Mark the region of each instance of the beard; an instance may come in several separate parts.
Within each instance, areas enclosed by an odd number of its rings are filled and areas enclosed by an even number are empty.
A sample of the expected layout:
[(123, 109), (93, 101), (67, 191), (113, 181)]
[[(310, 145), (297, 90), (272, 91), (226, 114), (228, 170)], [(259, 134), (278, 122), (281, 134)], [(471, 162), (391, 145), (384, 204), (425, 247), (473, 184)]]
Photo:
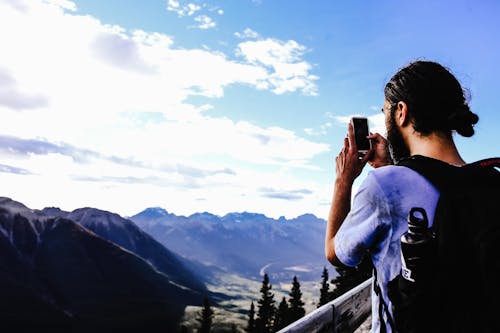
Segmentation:
[(389, 118), (389, 122), (387, 126), (387, 139), (389, 143), (389, 151), (394, 163), (398, 163), (401, 159), (409, 157), (410, 153), (409, 149), (404, 140), (400, 130), (395, 121), (393, 113)]

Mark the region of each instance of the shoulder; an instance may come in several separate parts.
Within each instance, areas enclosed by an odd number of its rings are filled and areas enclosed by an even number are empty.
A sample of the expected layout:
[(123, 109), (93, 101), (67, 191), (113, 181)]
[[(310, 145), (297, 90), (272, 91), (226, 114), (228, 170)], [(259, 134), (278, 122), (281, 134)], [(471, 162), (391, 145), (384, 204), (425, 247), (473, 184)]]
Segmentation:
[(386, 205), (388, 211), (398, 211), (401, 209), (406, 209), (406, 203), (418, 203), (437, 200), (439, 193), (434, 185), (433, 185), (425, 178), (417, 172), (409, 168), (401, 166), (388, 166), (375, 169), (370, 172), (360, 186), (357, 195), (363, 204), (372, 203), (378, 205)]
[(416, 172), (408, 168), (397, 166), (384, 166), (371, 170), (367, 175), (360, 185), (357, 194), (357, 196), (367, 197), (385, 195), (390, 192), (396, 187), (399, 187), (411, 180), (411, 178), (420, 176)]
[(402, 166), (396, 166), (392, 165), (378, 168), (371, 171), (368, 175), (365, 181), (367, 184), (372, 186), (377, 183), (383, 190), (392, 189), (396, 187), (401, 187), (406, 188), (410, 185), (412, 186), (427, 185), (431, 184), (421, 175), (417, 172), (409, 168)]
[(411, 169), (406, 167), (393, 165), (389, 165), (391, 166), (386, 166), (377, 168), (372, 170), (369, 175), (376, 178), (380, 181), (385, 181), (393, 179), (394, 177), (398, 178), (403, 177), (407, 177), (420, 176), (418, 173)]

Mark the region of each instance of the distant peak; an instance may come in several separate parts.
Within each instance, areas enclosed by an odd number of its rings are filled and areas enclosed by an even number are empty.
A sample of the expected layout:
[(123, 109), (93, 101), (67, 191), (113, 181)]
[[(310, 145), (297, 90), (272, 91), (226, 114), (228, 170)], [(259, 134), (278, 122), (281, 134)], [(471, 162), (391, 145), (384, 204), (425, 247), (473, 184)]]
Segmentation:
[(159, 218), (163, 217), (170, 216), (170, 213), (164, 209), (160, 207), (149, 207), (134, 216), (146, 216), (149, 218)]
[(30, 209), (22, 203), (14, 200), (10, 198), (6, 197), (0, 197), (0, 205), (8, 206), (12, 208), (25, 209), (32, 211)]
[(225, 215), (224, 217), (262, 217), (266, 218), (267, 217), (263, 214), (259, 213), (248, 212), (244, 211), (245, 212), (232, 212)]
[(315, 215), (310, 213), (306, 213), (306, 214), (301, 215), (296, 218), (311, 218), (318, 219)]
[(166, 210), (160, 207), (150, 207), (145, 210), (145, 212), (152, 212), (160, 214), (166, 215), (169, 213)]
[(84, 207), (82, 208), (78, 208), (71, 212), (74, 213), (90, 213), (94, 214), (113, 215), (119, 215), (105, 210), (97, 209), (99, 208), (88, 207)]
[(297, 217), (294, 219), (292, 219), (296, 221), (309, 222), (325, 222), (325, 220), (317, 217), (313, 214), (307, 213)]
[(58, 207), (52, 206), (47, 206), (49, 207), (45, 207), (42, 209), (47, 210), (62, 210)]
[(244, 212), (231, 212), (233, 213), (229, 213), (222, 217), (223, 222), (224, 221), (231, 221), (239, 223), (240, 222), (252, 221), (255, 222), (262, 221), (266, 221), (270, 220), (266, 215), (258, 213)]
[(216, 217), (218, 216), (208, 212), (197, 213), (199, 212), (195, 213), (189, 216), (190, 218), (195, 217)]
[(53, 217), (64, 217), (69, 214), (69, 212), (61, 210), (60, 208), (56, 207), (46, 207), (39, 211), (37, 211), (46, 216)]

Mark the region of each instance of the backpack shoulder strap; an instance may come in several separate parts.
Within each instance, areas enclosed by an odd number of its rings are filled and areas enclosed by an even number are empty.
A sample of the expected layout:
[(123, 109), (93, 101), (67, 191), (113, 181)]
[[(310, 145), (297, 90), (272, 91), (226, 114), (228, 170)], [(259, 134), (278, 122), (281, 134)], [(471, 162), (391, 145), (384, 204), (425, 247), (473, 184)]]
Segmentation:
[(374, 285), (373, 286), (375, 294), (379, 297), (379, 306), (378, 310), (380, 325), (380, 333), (386, 333), (387, 330), (383, 316), (384, 311), (391, 327), (392, 332), (396, 332), (396, 325), (387, 305), (384, 300), (381, 289), (378, 282), (377, 275), (377, 271), (375, 267), (372, 262), (373, 274), (373, 281)]
[(500, 168), (500, 158), (496, 157), (497, 158), (491, 158), (480, 160), (469, 165), (477, 165), (484, 168)]
[(456, 167), (442, 161), (418, 155), (415, 155), (401, 160), (397, 165), (407, 167), (419, 173), (430, 182), (441, 192), (443, 192), (458, 185), (463, 186), (467, 186), (479, 182), (483, 179), (489, 178), (492, 174), (496, 174), (496, 179), (498, 179), (499, 172), (494, 168), (500, 168), (500, 158), (491, 158), (482, 160), (460, 167)]

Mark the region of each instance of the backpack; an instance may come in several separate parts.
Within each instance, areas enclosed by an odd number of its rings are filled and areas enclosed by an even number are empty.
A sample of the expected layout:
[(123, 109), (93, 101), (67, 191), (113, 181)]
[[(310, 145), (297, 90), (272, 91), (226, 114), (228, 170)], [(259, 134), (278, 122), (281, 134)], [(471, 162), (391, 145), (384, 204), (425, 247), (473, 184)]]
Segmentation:
[[(429, 231), (432, 236), (432, 253), (423, 258), (418, 269), (422, 277), (418, 284), (405, 279), (403, 271), (388, 284), (388, 294), (392, 304), (392, 315), (381, 296), (379, 314), (385, 311), (393, 332), (407, 333), (434, 332), (500, 332), (500, 305), (500, 173), (494, 167), (500, 167), (500, 158), (483, 160), (460, 167), (455, 167), (438, 160), (417, 155), (400, 161), (398, 165), (410, 168), (419, 173), (436, 187), (440, 193), (432, 225)], [(380, 291), (374, 270), (375, 292), (380, 295)], [(386, 332), (385, 323), (381, 319), (381, 331)]]

